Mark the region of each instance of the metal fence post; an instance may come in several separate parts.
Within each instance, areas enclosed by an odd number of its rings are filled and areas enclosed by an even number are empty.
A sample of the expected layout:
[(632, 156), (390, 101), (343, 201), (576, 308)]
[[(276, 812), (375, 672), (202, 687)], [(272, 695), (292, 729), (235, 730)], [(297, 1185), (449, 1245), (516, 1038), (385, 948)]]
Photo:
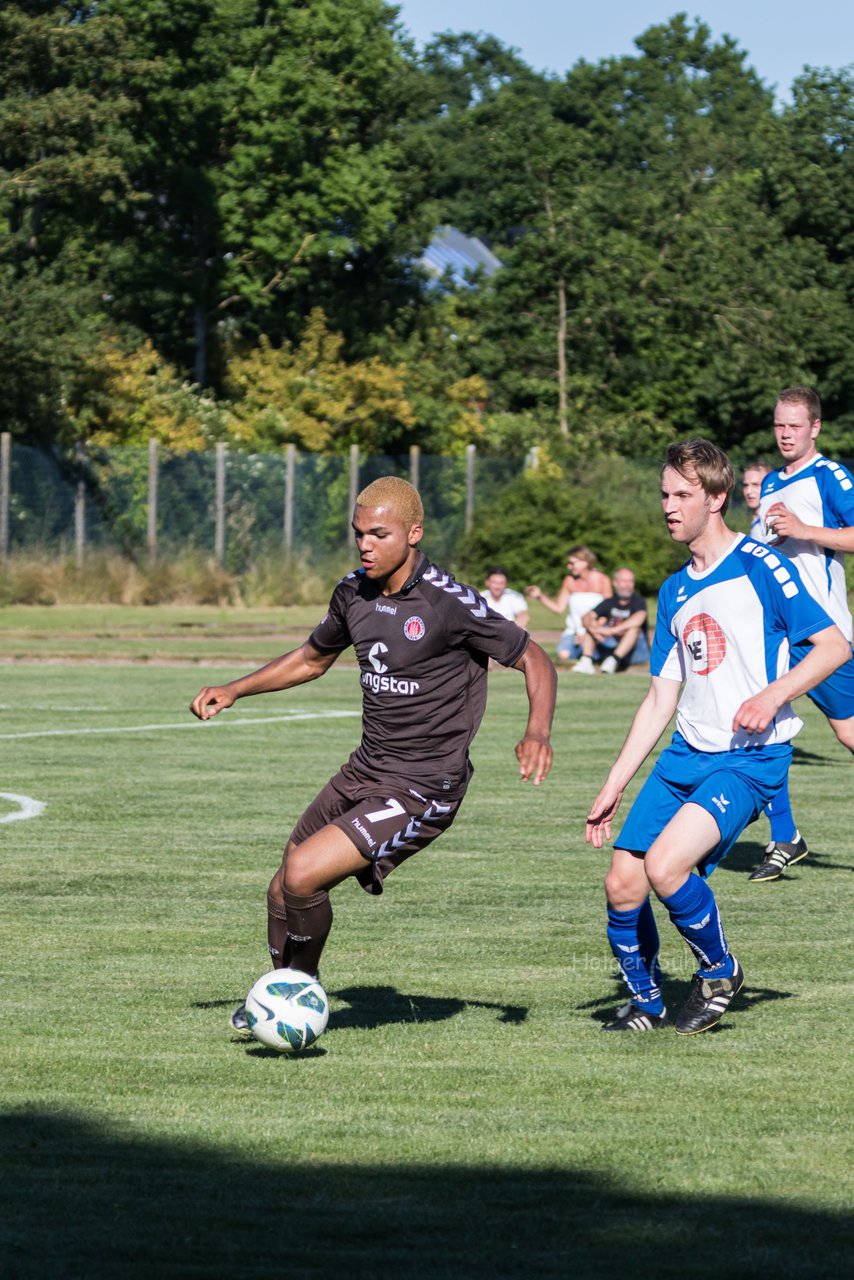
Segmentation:
[(9, 549), (9, 518), (10, 496), (10, 460), (11, 436), (9, 432), (1, 432), (0, 437), (0, 559), (6, 560)]
[[(85, 483), (81, 476), (76, 486), (74, 510), (75, 538), (75, 556), (77, 568), (82, 569), (84, 563), (85, 549), (85, 516), (86, 508)], [(82, 469), (84, 459), (84, 452), (82, 444), (78, 443), (75, 450), (77, 461)]]
[(347, 514), (347, 544), (349, 547), (350, 537), (350, 523), (359, 491), (359, 446), (355, 444), (350, 447), (349, 506)]
[(149, 443), (148, 494), (147, 527), (147, 546), (149, 555), (154, 559), (157, 549), (157, 509), (158, 487), (158, 444), (156, 438), (150, 437)]
[(416, 444), (412, 444), (409, 450), (409, 458), (410, 482), (414, 488), (419, 489), (420, 485), (420, 446)]
[(293, 548), (293, 515), (294, 497), (295, 459), (296, 449), (294, 443), (287, 443), (286, 450), (285, 495), (284, 520), (284, 548), (287, 555), (291, 555)]
[(465, 520), (465, 530), (468, 534), (473, 527), (474, 513), (475, 479), (474, 474), (476, 447), (473, 443), (466, 446), (466, 497)]
[(226, 482), (226, 462), (227, 444), (219, 441), (216, 446), (216, 499), (215, 522), (215, 557), (218, 564), (223, 564), (225, 551), (225, 504)]

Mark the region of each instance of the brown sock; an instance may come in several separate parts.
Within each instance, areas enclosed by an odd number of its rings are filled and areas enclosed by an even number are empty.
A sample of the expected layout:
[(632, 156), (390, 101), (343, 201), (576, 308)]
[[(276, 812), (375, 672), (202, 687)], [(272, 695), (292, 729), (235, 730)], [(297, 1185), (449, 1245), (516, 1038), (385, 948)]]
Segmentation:
[(268, 949), (275, 969), (287, 966), (287, 914), (284, 902), (280, 902), (268, 891), (267, 898), (267, 929)]
[(323, 890), (309, 897), (300, 897), (285, 891), (284, 895), (287, 912), (287, 922), (288, 940), (286, 956), (288, 965), (314, 976), (318, 973), (320, 957), (332, 926), (333, 914), (328, 892)]

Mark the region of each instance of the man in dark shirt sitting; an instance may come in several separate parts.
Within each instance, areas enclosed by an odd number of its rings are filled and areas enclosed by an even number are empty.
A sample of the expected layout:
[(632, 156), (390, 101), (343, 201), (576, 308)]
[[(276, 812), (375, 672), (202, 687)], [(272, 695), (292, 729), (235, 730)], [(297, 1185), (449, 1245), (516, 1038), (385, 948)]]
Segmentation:
[[(485, 710), (489, 658), (523, 672), (530, 709), (525, 733), (515, 748), (521, 780), (541, 784), (553, 761), (549, 738), (556, 693), (556, 672), (550, 659), (528, 633), (490, 609), (482, 596), (430, 562), (419, 549), (424, 513), (418, 492), (404, 480), (383, 476), (358, 494), (352, 522), (362, 567), (345, 575), (333, 593), (328, 611), (303, 646), (224, 686), (204, 687), (190, 705), (191, 712), (204, 721), (247, 695), (285, 690), (323, 675), (348, 647), (355, 647), (362, 693), (362, 741), (302, 815), (291, 834), (267, 895), (268, 946), (274, 967), (292, 967), (315, 976), (333, 920), (328, 891), (352, 875), (368, 893), (382, 894), (384, 880), (395, 868), (446, 830), (455, 818), (473, 771), (467, 752)], [(240, 1035), (250, 1034), (242, 1005), (231, 1017), (232, 1029)]]
[(600, 674), (612, 674), (629, 666), (648, 661), (650, 653), (647, 630), (647, 607), (645, 599), (635, 592), (635, 577), (630, 569), (624, 567), (617, 570), (613, 576), (616, 594), (607, 598), (585, 615), (582, 621), (586, 631), (582, 639), (582, 656), (573, 670), (579, 674), (595, 674), (594, 659), (601, 661)]

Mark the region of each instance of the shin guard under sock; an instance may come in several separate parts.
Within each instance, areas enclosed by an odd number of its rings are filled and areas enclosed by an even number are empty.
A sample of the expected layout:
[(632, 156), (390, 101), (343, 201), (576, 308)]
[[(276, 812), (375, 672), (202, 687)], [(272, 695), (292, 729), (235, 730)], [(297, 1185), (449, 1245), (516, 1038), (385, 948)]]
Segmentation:
[[(663, 1000), (657, 978), (647, 960), (651, 953), (657, 958), (658, 937), (649, 899), (641, 907), (628, 911), (618, 911), (609, 905), (607, 933), (608, 939), (629, 991), (632, 1003), (652, 1014), (659, 1015), (664, 1011)], [(641, 930), (645, 934), (643, 946), (640, 937)]]
[(730, 954), (714, 895), (705, 880), (692, 873), (680, 888), (673, 894), (661, 900), (668, 912), (673, 923), (698, 960), (698, 970), (702, 976), (718, 978), (730, 977), (734, 971), (734, 962)]
[(287, 947), (287, 912), (284, 902), (280, 902), (268, 891), (267, 898), (267, 930), (268, 950), (275, 968), (285, 967), (287, 963), (286, 957)]
[(637, 926), (637, 934), (640, 947), (640, 955), (650, 974), (655, 985), (660, 988), (662, 983), (662, 973), (659, 961), (659, 952), (660, 948), (659, 935), (650, 898), (647, 898), (640, 910)]
[(774, 842), (793, 843), (797, 837), (797, 830), (792, 811), (787, 778), (782, 788), (765, 807), (765, 812), (769, 818), (771, 839)]
[(284, 896), (287, 913), (287, 923), (288, 941), (286, 959), (288, 966), (298, 969), (312, 976), (317, 976), (321, 954), (332, 927), (333, 914), (328, 891), (323, 890), (309, 897), (301, 897), (285, 891)]

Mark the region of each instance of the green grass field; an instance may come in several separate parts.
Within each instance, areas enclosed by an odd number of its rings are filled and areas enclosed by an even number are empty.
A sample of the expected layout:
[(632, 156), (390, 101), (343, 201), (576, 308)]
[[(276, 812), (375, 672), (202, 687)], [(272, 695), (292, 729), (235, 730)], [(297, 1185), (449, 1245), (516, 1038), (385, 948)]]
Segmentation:
[[(854, 837), (847, 800), (852, 764), (810, 705), (792, 776), (796, 813), (815, 853), (775, 885), (747, 884), (768, 832), (761, 819), (712, 879), (747, 986), (717, 1030), (700, 1037), (602, 1035), (601, 1022), (622, 998), (605, 938), (602, 880), (608, 857), (583, 845), (583, 819), (646, 685), (643, 676), (588, 680), (561, 675), (552, 778), (538, 791), (518, 783), (512, 748), (524, 724), (524, 682), (513, 672), (490, 676), (490, 707), (473, 752), (477, 774), (453, 830), (396, 874), (378, 901), (346, 883), (333, 893), (336, 921), (322, 970), (334, 1014), (316, 1050), (292, 1059), (230, 1038), (226, 1016), (266, 966), (264, 888), (292, 822), (358, 740), (358, 674), (342, 667), (304, 689), (244, 702), (206, 726), (186, 710), (196, 690), (240, 669), (140, 664), (182, 655), (169, 620), (142, 609), (127, 615), (125, 634), (83, 612), (68, 633), (92, 661), (0, 665), (0, 818), (14, 818), (25, 796), (47, 805), (38, 817), (0, 822), (3, 1006), (0, 1267), (5, 1277), (524, 1277), (825, 1277), (850, 1270), (850, 930)], [(271, 613), (266, 619), (217, 616), (214, 659), (272, 657), (288, 628)], [(0, 616), (0, 656), (17, 654), (26, 627), (37, 654), (63, 644), (24, 610)], [(659, 908), (671, 1007), (684, 996), (691, 970), (687, 952)], [(186, 659), (207, 659), (203, 631)]]

